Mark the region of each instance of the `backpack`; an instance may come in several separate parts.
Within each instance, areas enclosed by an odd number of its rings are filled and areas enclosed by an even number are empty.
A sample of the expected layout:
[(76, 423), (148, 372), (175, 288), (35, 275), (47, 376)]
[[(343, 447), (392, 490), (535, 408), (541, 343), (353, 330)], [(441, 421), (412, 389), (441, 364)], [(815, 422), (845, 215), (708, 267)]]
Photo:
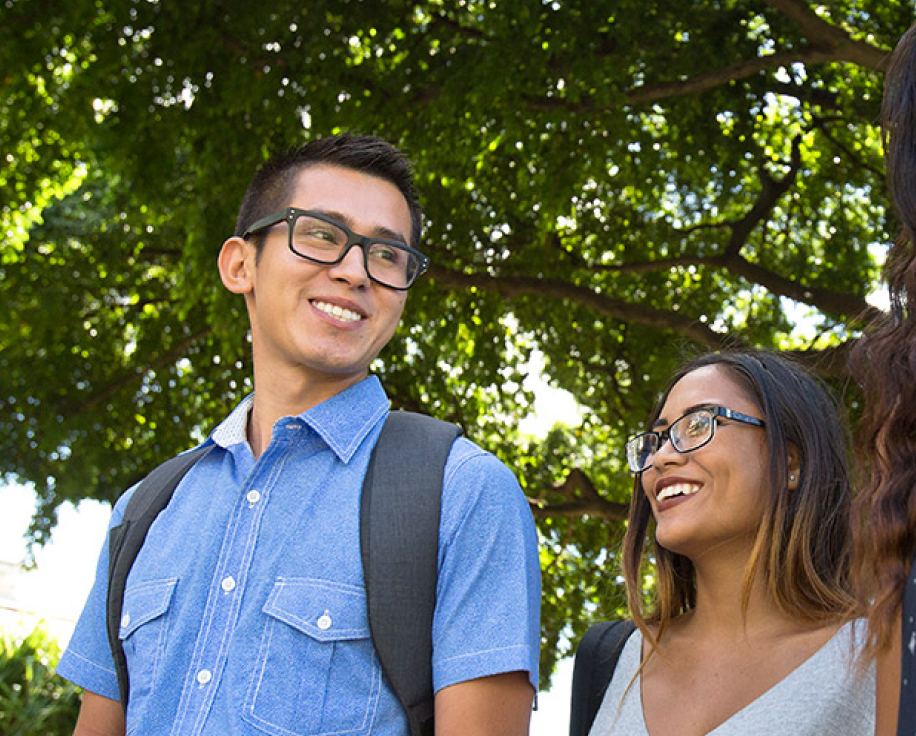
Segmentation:
[(634, 622), (627, 620), (602, 621), (591, 626), (582, 638), (576, 651), (572, 685), (572, 695), (570, 725), (570, 736), (587, 736), (591, 728), (611, 680), (621, 652), (627, 640), (636, 628)]
[[(360, 500), (360, 540), (370, 632), (384, 674), (407, 715), (411, 736), (433, 736), (432, 627), (438, 571), (438, 532), (444, 467), (452, 445), (461, 432), (459, 426), (411, 412), (399, 411), (389, 413), (369, 462)], [(178, 456), (155, 468), (140, 484), (127, 505), (121, 523), (109, 532), (109, 577), (106, 614), (108, 636), (117, 674), (121, 703), (126, 711), (129, 694), (129, 680), (125, 654), (118, 634), (127, 575), (156, 516), (166, 507), (182, 477), (213, 448), (210, 443)]]
[(916, 659), (913, 655), (913, 647), (916, 640), (916, 626), (914, 622), (913, 612), (916, 611), (916, 556), (913, 557), (907, 579), (902, 608), (901, 676), (897, 728), (898, 736), (916, 733)]

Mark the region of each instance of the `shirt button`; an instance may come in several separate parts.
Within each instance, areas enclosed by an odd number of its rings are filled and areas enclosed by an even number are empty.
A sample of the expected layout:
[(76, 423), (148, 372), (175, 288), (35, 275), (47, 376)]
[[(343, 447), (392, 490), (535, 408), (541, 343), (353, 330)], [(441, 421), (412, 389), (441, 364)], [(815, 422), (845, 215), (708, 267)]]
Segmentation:
[(121, 619), (120, 624), (122, 628), (127, 628), (130, 624), (131, 619), (129, 613), (125, 613)]
[(227, 575), (221, 582), (221, 586), (224, 592), (228, 593), (235, 589), (236, 585), (236, 582), (233, 577)]
[(328, 612), (327, 611), (320, 617), (319, 617), (316, 623), (317, 626), (320, 630), (325, 631), (329, 629), (332, 624), (332, 620)]
[(261, 495), (259, 491), (255, 490), (251, 490), (246, 494), (246, 498), (249, 503), (253, 505), (259, 502)]
[(196, 678), (197, 682), (202, 686), (208, 684), (212, 678), (212, 674), (209, 670), (203, 669), (198, 672)]

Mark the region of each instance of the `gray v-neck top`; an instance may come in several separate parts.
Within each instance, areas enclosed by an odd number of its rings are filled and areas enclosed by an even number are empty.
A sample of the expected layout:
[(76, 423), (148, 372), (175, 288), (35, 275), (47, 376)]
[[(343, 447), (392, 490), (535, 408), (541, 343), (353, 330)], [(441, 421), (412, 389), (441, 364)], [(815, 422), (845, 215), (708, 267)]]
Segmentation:
[[(842, 736), (874, 736), (875, 677), (873, 665), (860, 677), (855, 667), (851, 637), (855, 632), (860, 643), (864, 636), (864, 621), (855, 626), (851, 623), (844, 626), (821, 648), (782, 680), (710, 732), (709, 736), (822, 736), (827, 733)], [(640, 677), (634, 681), (618, 712), (623, 696), (639, 667), (643, 640), (638, 629), (630, 637), (622, 652), (614, 675), (590, 732), (590, 736), (649, 736), (643, 714)]]

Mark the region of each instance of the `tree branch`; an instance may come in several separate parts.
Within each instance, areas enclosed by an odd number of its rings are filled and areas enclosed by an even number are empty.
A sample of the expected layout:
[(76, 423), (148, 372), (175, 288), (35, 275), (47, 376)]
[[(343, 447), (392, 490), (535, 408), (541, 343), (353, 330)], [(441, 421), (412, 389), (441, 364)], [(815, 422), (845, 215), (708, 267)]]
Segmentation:
[(772, 293), (814, 307), (827, 314), (843, 315), (868, 321), (878, 316), (880, 311), (870, 305), (864, 297), (855, 294), (841, 293), (818, 287), (804, 284), (749, 261), (740, 254), (728, 255), (700, 256), (691, 255), (655, 260), (626, 263), (614, 265), (599, 265), (592, 267), (597, 271), (624, 273), (651, 273), (678, 267), (700, 266), (725, 269), (753, 283), (763, 286)]
[(847, 146), (843, 144), (830, 133), (829, 128), (829, 120), (815, 116), (813, 119), (813, 124), (824, 136), (832, 144), (842, 153), (851, 160), (857, 162), (858, 166), (870, 172), (883, 180), (885, 174), (859, 156)]
[(664, 330), (672, 330), (693, 341), (711, 348), (720, 347), (728, 337), (713, 330), (701, 322), (675, 313), (661, 310), (645, 305), (635, 305), (577, 285), (555, 279), (517, 276), (494, 276), (482, 274), (468, 274), (433, 264), (428, 273), (440, 284), (448, 288), (464, 290), (474, 288), (497, 293), (508, 298), (534, 296), (539, 298), (550, 297), (580, 304), (605, 317)]
[[(853, 39), (846, 30), (832, 25), (813, 12), (804, 0), (766, 0), (770, 6), (800, 26), (809, 44), (798, 49), (784, 49), (771, 54), (737, 62), (684, 80), (661, 82), (627, 90), (624, 96), (625, 103), (634, 105), (649, 104), (676, 97), (708, 91), (730, 82), (747, 78), (767, 70), (799, 63), (808, 65), (833, 62), (850, 62), (882, 73), (886, 68), (891, 50)], [(594, 112), (608, 107), (596, 106), (593, 96), (583, 95), (576, 104), (561, 98), (527, 98), (528, 103), (533, 110), (545, 112), (564, 110), (571, 113)], [(774, 91), (800, 96), (806, 94), (819, 104), (835, 106), (835, 97), (797, 87), (790, 89), (781, 83)]]
[(138, 257), (150, 260), (166, 257), (174, 259), (180, 258), (184, 255), (184, 251), (179, 248), (155, 247), (143, 246), (138, 252)]
[[(671, 330), (711, 350), (727, 348), (738, 349), (745, 347), (745, 343), (734, 335), (716, 332), (702, 323), (675, 313), (629, 304), (582, 287), (552, 279), (542, 279), (534, 277), (502, 277), (477, 274), (465, 274), (439, 266), (432, 265), (429, 273), (441, 285), (455, 290), (473, 288), (496, 293), (508, 298), (528, 296), (556, 298), (581, 304), (606, 317), (659, 329)], [(806, 290), (798, 294), (810, 301), (816, 297), (828, 302), (834, 300), (837, 304), (836, 311), (868, 319), (879, 312), (857, 296), (841, 295), (797, 284), (747, 262), (740, 256), (733, 256), (731, 262), (743, 262), (748, 272), (753, 274), (755, 284), (767, 277), (771, 292), (778, 293), (781, 288), (790, 299), (795, 290)], [(837, 346), (813, 350), (785, 351), (823, 377), (840, 378), (848, 375), (847, 358), (849, 350), (855, 341), (851, 340)], [(574, 509), (583, 509), (582, 502), (578, 501), (570, 505), (552, 505), (560, 515), (572, 514)], [(862, 310), (856, 311), (861, 304), (866, 305)]]
[(685, 80), (664, 82), (632, 89), (626, 95), (626, 101), (631, 104), (649, 104), (665, 99), (703, 92), (719, 87), (729, 82), (744, 79), (773, 68), (788, 67), (795, 63), (805, 63), (809, 64), (836, 61), (829, 53), (813, 49), (800, 51), (778, 51), (772, 54), (738, 62)]
[[(623, 273), (640, 273), (655, 272), (679, 267), (700, 266), (725, 269), (753, 283), (766, 287), (771, 293), (810, 305), (825, 313), (869, 320), (877, 317), (880, 311), (870, 305), (862, 295), (840, 293), (819, 287), (804, 284), (749, 261), (741, 253), (750, 235), (768, 216), (779, 200), (793, 184), (801, 165), (800, 139), (793, 140), (788, 173), (776, 180), (764, 167), (760, 167), (761, 190), (751, 209), (737, 221), (694, 226), (678, 233), (685, 234), (704, 228), (726, 227), (732, 230), (724, 253), (710, 256), (685, 255), (655, 260), (608, 265), (592, 265), (583, 263), (583, 267), (602, 272)], [(580, 261), (576, 255), (563, 251), (570, 257)]]
[(750, 235), (769, 215), (779, 200), (791, 186), (801, 165), (800, 138), (793, 138), (788, 172), (781, 179), (774, 179), (762, 164), (759, 168), (759, 176), (761, 183), (761, 191), (753, 205), (744, 217), (734, 223), (732, 227), (732, 232), (725, 250), (725, 256), (729, 257), (739, 254)]
[(611, 502), (601, 498), (559, 503), (539, 503), (533, 500), (529, 499), (532, 514), (537, 518), (562, 517), (578, 518), (586, 515), (592, 517), (615, 521), (622, 521), (626, 519), (628, 514), (628, 505), (616, 502)]
[(735, 274), (744, 278), (750, 282), (763, 286), (772, 293), (804, 304), (808, 304), (827, 314), (843, 315), (850, 319), (860, 318), (867, 321), (878, 316), (881, 311), (870, 305), (864, 297), (853, 294), (840, 293), (814, 286), (806, 285), (780, 275), (755, 263), (750, 262), (739, 253), (725, 258), (726, 268)]
[(793, 97), (799, 100), (824, 109), (835, 110), (841, 109), (839, 99), (836, 93), (823, 89), (806, 87), (796, 84), (778, 82), (772, 85), (771, 89), (774, 93), (789, 97)]
[(208, 326), (194, 334), (188, 336), (177, 344), (171, 349), (160, 355), (151, 364), (124, 372), (87, 399), (76, 409), (67, 409), (71, 414), (90, 410), (101, 404), (123, 389), (136, 382), (140, 381), (147, 372), (158, 369), (173, 363), (181, 358), (194, 343), (210, 334), (211, 330)]
[(821, 377), (839, 379), (848, 378), (849, 374), (848, 367), (848, 360), (849, 352), (857, 340), (852, 339), (838, 345), (820, 349), (792, 350), (782, 352), (783, 355), (794, 358)]
[(722, 255), (710, 256), (686, 255), (675, 257), (644, 261), (636, 261), (617, 264), (597, 264), (593, 266), (585, 266), (599, 272), (628, 274), (653, 273), (674, 268), (696, 266), (706, 266), (715, 267), (724, 265), (725, 261)]
[(865, 42), (853, 39), (847, 31), (826, 21), (823, 17), (814, 12), (805, 0), (766, 0), (768, 5), (799, 26), (811, 46), (827, 50), (838, 61), (846, 61), (878, 71), (885, 71), (891, 50), (877, 47)]
[[(623, 103), (633, 105), (646, 105), (673, 98), (704, 92), (721, 86), (729, 82), (744, 79), (773, 68), (788, 67), (795, 63), (814, 64), (841, 60), (831, 53), (817, 49), (806, 49), (798, 51), (787, 50), (739, 62), (684, 80), (664, 82), (633, 88), (624, 93)], [(537, 112), (547, 112), (562, 111), (573, 114), (581, 114), (612, 110), (621, 104), (616, 100), (610, 105), (598, 105), (592, 95), (584, 94), (574, 103), (562, 97), (539, 97), (527, 96), (523, 98), (530, 109)], [(786, 87), (781, 85), (780, 92)]]
[(430, 16), (433, 23), (444, 27), (462, 36), (476, 40), (485, 40), (487, 37), (485, 33), (479, 29), (466, 27), (455, 21), (449, 18), (443, 13), (434, 13)]
[[(643, 105), (714, 89), (732, 81), (737, 81), (774, 68), (791, 66), (796, 63), (811, 65), (823, 63), (848, 61), (877, 71), (885, 71), (890, 50), (852, 39), (848, 32), (821, 19), (801, 0), (767, 0), (768, 4), (801, 27), (809, 43), (801, 48), (780, 50), (774, 53), (734, 63), (685, 80), (669, 81), (632, 88), (624, 93), (624, 104)], [(522, 99), (531, 111), (548, 113), (558, 111), (574, 114), (588, 114), (615, 109), (621, 104), (616, 100), (610, 105), (598, 104), (593, 94), (582, 94), (576, 103), (566, 98), (523, 95)], [(773, 91), (808, 100), (820, 106), (836, 108), (836, 97), (832, 93), (774, 82)], [(431, 18), (432, 23), (448, 29), (461, 36), (475, 40), (487, 40), (486, 32), (464, 26), (442, 14), (433, 14)], [(411, 96), (411, 105), (420, 107), (434, 103), (440, 96), (442, 90), (437, 86), (415, 90)], [(230, 44), (231, 39), (223, 40), (239, 53), (250, 51), (237, 42)], [(613, 44), (605, 44), (599, 56), (613, 48)], [(364, 79), (358, 86), (369, 88)]]
[(579, 517), (585, 515), (612, 520), (622, 520), (627, 519), (629, 504), (609, 501), (600, 495), (591, 480), (581, 469), (575, 468), (569, 472), (565, 481), (552, 487), (549, 492), (558, 493), (570, 500), (565, 502), (551, 503), (535, 499), (529, 499), (532, 512), (536, 517), (554, 517), (558, 516)]

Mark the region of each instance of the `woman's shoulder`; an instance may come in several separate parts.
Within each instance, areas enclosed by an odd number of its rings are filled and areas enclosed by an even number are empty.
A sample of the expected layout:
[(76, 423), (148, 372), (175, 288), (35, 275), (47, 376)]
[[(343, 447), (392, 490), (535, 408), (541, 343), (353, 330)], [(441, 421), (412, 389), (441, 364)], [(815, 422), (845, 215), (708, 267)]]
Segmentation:
[(861, 651), (865, 647), (868, 636), (868, 620), (865, 618), (857, 618), (847, 621), (841, 624), (827, 644), (834, 644), (849, 649), (850, 647), (857, 652)]

